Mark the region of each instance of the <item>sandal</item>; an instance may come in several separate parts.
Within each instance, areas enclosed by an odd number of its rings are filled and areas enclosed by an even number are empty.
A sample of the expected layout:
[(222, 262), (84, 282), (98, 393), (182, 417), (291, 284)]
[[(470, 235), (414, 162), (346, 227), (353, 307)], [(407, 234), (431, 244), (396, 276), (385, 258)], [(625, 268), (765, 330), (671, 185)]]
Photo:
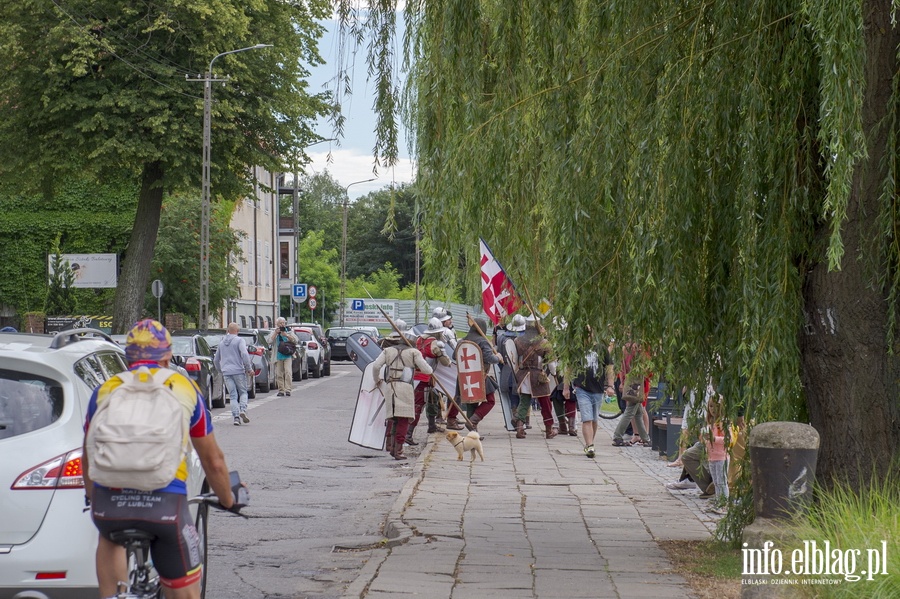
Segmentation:
[(631, 442), (627, 442), (621, 439), (617, 439), (613, 440), (612, 445), (618, 447), (625, 447), (630, 446), (633, 444)]

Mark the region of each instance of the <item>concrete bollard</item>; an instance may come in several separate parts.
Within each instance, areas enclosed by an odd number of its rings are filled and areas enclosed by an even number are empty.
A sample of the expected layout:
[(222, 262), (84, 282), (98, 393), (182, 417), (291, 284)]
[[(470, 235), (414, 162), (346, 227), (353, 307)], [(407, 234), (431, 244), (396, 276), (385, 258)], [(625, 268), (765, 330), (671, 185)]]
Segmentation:
[(768, 422), (753, 427), (748, 438), (751, 464), (751, 478), (755, 518), (753, 523), (744, 529), (743, 539), (744, 571), (742, 577), (742, 599), (791, 599), (798, 596), (798, 590), (790, 585), (777, 584), (784, 576), (770, 573), (767, 567), (748, 568), (759, 557), (771, 548), (782, 551), (794, 541), (787, 527), (789, 519), (811, 501), (819, 446), (819, 434), (812, 426), (793, 422)]
[(766, 422), (753, 427), (750, 432), (749, 442), (754, 509), (757, 518), (789, 518), (797, 509), (811, 502), (819, 444), (819, 434), (811, 425), (793, 422)]

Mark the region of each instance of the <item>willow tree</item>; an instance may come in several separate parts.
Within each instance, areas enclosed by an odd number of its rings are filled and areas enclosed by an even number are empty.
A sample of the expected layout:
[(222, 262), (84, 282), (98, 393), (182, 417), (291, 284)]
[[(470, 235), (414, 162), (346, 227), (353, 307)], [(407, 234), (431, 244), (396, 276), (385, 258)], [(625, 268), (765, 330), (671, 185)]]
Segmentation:
[(230, 76), (229, 84), (215, 84), (211, 144), (213, 194), (235, 200), (252, 190), (251, 165), (281, 170), (281, 158), (315, 138), (310, 122), (328, 109), (325, 97), (306, 92), (307, 66), (321, 61), (315, 44), (323, 29), (317, 20), (329, 16), (331, 4), (328, 0), (310, 0), (300, 3), (277, 0), (164, 0), (153, 2), (125, 2), (121, 0), (25, 0), (0, 3), (0, 177), (27, 185), (40, 183), (49, 196), (72, 172), (112, 181), (140, 182), (137, 213), (116, 290), (112, 329), (120, 333), (140, 315), (153, 257), (164, 193), (199, 190), (202, 154), (203, 84), (197, 81), (218, 54), (265, 43), (275, 47), (226, 55), (215, 63), (218, 77)]
[[(467, 277), (477, 278), (478, 236), (486, 238), (519, 287), (534, 299), (546, 295), (569, 326), (558, 338), (562, 355), (573, 361), (583, 352), (587, 325), (652, 345), (657, 369), (671, 381), (701, 387), (710, 374), (726, 398), (732, 419), (742, 410), (750, 420), (808, 420), (821, 432), (820, 478), (827, 483), (840, 476), (857, 482), (887, 470), (900, 445), (896, 330), (900, 284), (900, 221), (896, 181), (898, 162), (898, 30), (891, 0), (796, 0), (604, 2), (589, 0), (538, 0), (522, 3), (488, 0), (410, 0), (406, 3), (408, 80), (405, 110), (414, 133), (420, 192), (426, 207), (429, 266), (439, 268), (462, 254), (468, 258)], [(393, 21), (371, 17), (363, 21), (382, 32)], [(376, 15), (394, 9), (390, 1), (372, 7)], [(354, 15), (343, 1), (346, 22)]]

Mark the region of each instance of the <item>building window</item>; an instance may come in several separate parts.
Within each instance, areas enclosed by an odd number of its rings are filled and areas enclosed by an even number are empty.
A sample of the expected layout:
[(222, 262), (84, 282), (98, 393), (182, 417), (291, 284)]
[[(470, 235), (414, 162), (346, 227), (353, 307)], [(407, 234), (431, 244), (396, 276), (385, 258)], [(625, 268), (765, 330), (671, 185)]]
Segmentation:
[(291, 279), (290, 268), (290, 244), (287, 242), (280, 242), (280, 279)]

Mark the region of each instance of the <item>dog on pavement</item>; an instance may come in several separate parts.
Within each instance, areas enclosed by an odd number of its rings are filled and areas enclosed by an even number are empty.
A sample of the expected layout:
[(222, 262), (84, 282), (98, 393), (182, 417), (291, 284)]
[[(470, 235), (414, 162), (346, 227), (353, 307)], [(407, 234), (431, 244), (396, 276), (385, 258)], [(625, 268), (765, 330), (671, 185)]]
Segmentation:
[(454, 431), (449, 431), (445, 434), (447, 439), (454, 447), (458, 454), (458, 461), (462, 461), (465, 451), (471, 451), (471, 461), (475, 460), (476, 452), (483, 462), (484, 458), (483, 448), (479, 433), (476, 431), (469, 432), (465, 437)]

